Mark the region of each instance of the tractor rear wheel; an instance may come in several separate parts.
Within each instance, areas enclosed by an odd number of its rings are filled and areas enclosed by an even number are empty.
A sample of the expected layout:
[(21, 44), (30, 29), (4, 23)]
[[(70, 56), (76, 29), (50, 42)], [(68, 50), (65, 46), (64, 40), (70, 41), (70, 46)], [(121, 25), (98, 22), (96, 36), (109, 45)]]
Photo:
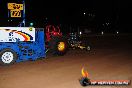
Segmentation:
[(67, 40), (63, 37), (53, 37), (49, 43), (51, 52), (55, 55), (57, 55), (61, 56), (65, 54), (66, 54), (68, 46)]

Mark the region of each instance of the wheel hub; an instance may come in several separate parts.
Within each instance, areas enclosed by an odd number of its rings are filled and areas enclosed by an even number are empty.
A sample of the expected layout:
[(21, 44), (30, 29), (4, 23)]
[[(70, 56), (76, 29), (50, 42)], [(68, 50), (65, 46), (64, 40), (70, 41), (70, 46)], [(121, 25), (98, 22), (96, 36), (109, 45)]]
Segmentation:
[(65, 43), (63, 42), (59, 42), (58, 46), (58, 50), (61, 51), (63, 51), (65, 48)]
[(3, 54), (1, 58), (4, 63), (11, 63), (13, 60), (13, 53), (11, 52), (7, 52), (3, 53)]

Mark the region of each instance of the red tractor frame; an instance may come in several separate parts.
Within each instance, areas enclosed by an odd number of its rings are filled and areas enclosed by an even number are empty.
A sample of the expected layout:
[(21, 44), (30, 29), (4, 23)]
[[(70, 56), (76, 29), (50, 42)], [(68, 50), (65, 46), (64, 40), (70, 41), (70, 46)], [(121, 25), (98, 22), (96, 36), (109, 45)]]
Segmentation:
[(62, 37), (62, 32), (61, 34), (59, 26), (56, 26), (56, 27), (52, 25), (47, 25), (46, 28), (46, 38), (47, 36), (46, 41), (49, 41), (53, 38), (50, 36), (55, 36), (53, 37), (57, 36)]
[(49, 25), (47, 25), (45, 29), (46, 37), (46, 45), (47, 51), (51, 51), (53, 54), (60, 55), (64, 55), (67, 51), (67, 47), (68, 49), (67, 44), (67, 40), (62, 34), (60, 30), (59, 26)]

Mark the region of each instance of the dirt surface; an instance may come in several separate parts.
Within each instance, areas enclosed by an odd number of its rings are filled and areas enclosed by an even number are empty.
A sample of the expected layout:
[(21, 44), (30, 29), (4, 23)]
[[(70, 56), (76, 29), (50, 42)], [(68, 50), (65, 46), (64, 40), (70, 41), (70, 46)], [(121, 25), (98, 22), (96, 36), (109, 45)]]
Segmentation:
[[(89, 53), (83, 50), (70, 50), (66, 55), (62, 56), (53, 56), (49, 54), (48, 54), (46, 58), (39, 60), (33, 61), (29, 61), (18, 63), (8, 66), (0, 66), (0, 88), (83, 88), (80, 84), (78, 79), (81, 77), (81, 68), (84, 67), (89, 73), (89, 78), (92, 80), (121, 80), (132, 80), (132, 41), (131, 43), (132, 37), (128, 37), (111, 36), (107, 37), (91, 37), (87, 39), (92, 43), (92, 49)], [(129, 86), (88, 86), (85, 88), (132, 88), (132, 87), (131, 83)]]

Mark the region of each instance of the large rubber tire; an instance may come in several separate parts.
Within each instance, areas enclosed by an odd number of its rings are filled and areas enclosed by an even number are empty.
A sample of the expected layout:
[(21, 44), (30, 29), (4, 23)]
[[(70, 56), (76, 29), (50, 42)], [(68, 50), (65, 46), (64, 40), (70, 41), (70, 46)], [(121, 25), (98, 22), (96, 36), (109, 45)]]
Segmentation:
[(8, 65), (12, 64), (16, 61), (17, 57), (16, 51), (15, 53), (13, 50), (12, 50), (8, 48), (5, 49), (0, 52), (0, 64), (3, 65)]
[[(57, 55), (61, 56), (65, 54), (66, 54), (67, 50), (68, 50), (68, 46), (67, 39), (63, 37), (52, 37), (51, 41), (49, 43), (50, 49), (53, 54), (53, 55)], [(63, 48), (64, 46), (64, 49), (60, 50), (59, 51), (58, 47), (60, 43), (64, 44)]]

